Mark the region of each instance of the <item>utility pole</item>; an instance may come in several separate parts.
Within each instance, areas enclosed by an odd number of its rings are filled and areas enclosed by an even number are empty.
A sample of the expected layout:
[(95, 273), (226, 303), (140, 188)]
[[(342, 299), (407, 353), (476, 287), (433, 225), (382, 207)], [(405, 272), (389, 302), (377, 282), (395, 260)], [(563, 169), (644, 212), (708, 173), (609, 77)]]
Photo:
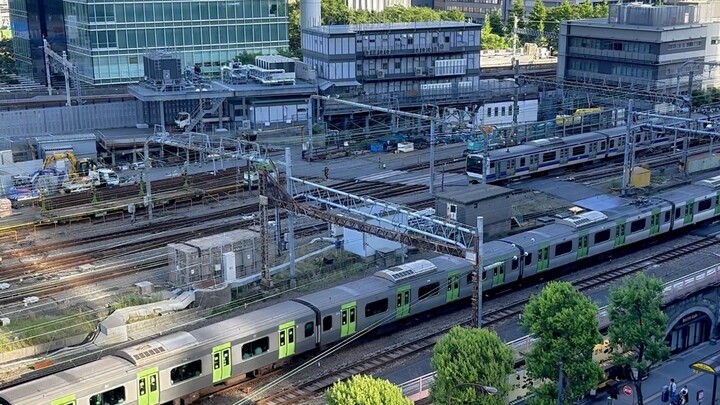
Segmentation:
[(631, 98), (628, 102), (626, 113), (626, 130), (624, 150), (623, 170), (622, 187), (621, 193), (624, 197), (627, 192), (629, 177), (632, 169), (630, 166), (630, 153), (631, 143), (635, 139), (632, 135), (633, 113), (633, 101)]
[(429, 193), (434, 196), (435, 172), (435, 122), (434, 117), (430, 122), (430, 172)]
[(484, 268), (482, 260), (483, 252), (483, 232), (484, 220), (482, 216), (477, 216), (477, 233), (475, 239), (475, 258), (473, 290), (472, 307), (473, 307), (472, 326), (474, 328), (482, 328), (482, 300), (483, 296), (482, 275)]
[(148, 219), (151, 220), (153, 219), (153, 206), (151, 186), (151, 182), (149, 176), (150, 163), (149, 152), (149, 147), (150, 137), (145, 141), (144, 148), (144, 163), (143, 174), (146, 191), (145, 199), (144, 203), (147, 208), (148, 215)]
[(515, 16), (514, 19), (513, 26), (512, 53), (513, 60), (515, 59), (516, 53), (516, 49), (518, 34), (518, 26), (519, 20), (517, 16)]
[[(308, 101), (307, 112), (307, 122), (308, 144), (308, 160), (312, 162), (313, 156), (313, 99), (309, 97)], [(319, 99), (318, 102), (319, 104)]]
[[(295, 214), (292, 210), (288, 210), (287, 227), (288, 246), (290, 277), (290, 288), (294, 288), (297, 286), (295, 262), (294, 227)], [(286, 147), (285, 150), (286, 174), (285, 172), (286, 180), (286, 186), (288, 195), (294, 195), (292, 187), (292, 174), (291, 151), (291, 147)]]
[[(514, 80), (515, 84), (514, 94), (513, 101), (512, 126), (512, 134), (513, 140), (517, 145), (518, 141), (517, 131), (518, 119), (518, 104), (520, 84), (519, 73), (519, 61), (513, 57)], [(516, 25), (517, 23), (517, 17), (516, 19)]]

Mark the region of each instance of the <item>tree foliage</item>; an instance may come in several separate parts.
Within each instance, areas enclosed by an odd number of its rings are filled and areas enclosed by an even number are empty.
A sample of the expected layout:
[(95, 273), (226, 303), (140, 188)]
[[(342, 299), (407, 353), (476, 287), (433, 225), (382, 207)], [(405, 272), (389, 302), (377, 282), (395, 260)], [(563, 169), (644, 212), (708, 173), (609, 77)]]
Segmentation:
[(11, 38), (5, 38), (0, 40), (0, 74), (5, 75), (7, 74), (16, 73), (14, 52)]
[(535, 42), (542, 46), (547, 44), (546, 38), (542, 33), (545, 32), (545, 22), (547, 18), (547, 9), (542, 1), (536, 1), (530, 14), (530, 20), (528, 24), (528, 27), (539, 31), (541, 34), (538, 38), (535, 38)]
[[(408, 7), (396, 6), (388, 7), (380, 12), (373, 12), (362, 10), (354, 10), (348, 7), (345, 0), (321, 0), (321, 7), (322, 25), (337, 25), (371, 23), (400, 22), (445, 21), (465, 21), (464, 13), (456, 10), (448, 11), (437, 11), (427, 7)], [(289, 54), (298, 57), (302, 57), (301, 47), (299, 2), (292, 2), (288, 7)]]
[(530, 351), (525, 357), (528, 371), (533, 379), (552, 381), (548, 385), (536, 391), (535, 402), (542, 404), (551, 404), (557, 397), (556, 387), (558, 380), (559, 365), (564, 373), (562, 393), (563, 403), (568, 404), (596, 387), (603, 377), (603, 372), (599, 365), (591, 358), (595, 345), (602, 342), (602, 335), (598, 332), (597, 305), (573, 288), (571, 284), (563, 282), (550, 282), (539, 295), (534, 296), (525, 307), (522, 324), (537, 340)]
[[(435, 404), (446, 403), (448, 390), (452, 390), (453, 403), (468, 405), (503, 405), (510, 388), (507, 379), (508, 374), (514, 369), (515, 357), (513, 352), (498, 336), (495, 332), (487, 329), (470, 329), (458, 326), (451, 329), (447, 335), (440, 339), (434, 348), (430, 364), (437, 373), (431, 392)], [(493, 396), (478, 394), (474, 386), (456, 387), (459, 383), (469, 383), (495, 387), (499, 391)]]
[(507, 24), (508, 24), (509, 31), (512, 31), (513, 26), (515, 17), (519, 18), (518, 19), (518, 28), (525, 28), (526, 24), (525, 17), (525, 7), (524, 0), (513, 0), (511, 9), (509, 13), (508, 20)]
[(331, 405), (411, 405), (412, 401), (404, 397), (400, 388), (386, 380), (364, 375), (356, 375), (345, 381), (339, 381), (326, 391), (327, 404)]
[[(667, 319), (662, 310), (663, 300), (663, 284), (658, 278), (649, 278), (642, 272), (628, 279), (625, 285), (610, 289), (609, 309), (608, 313), (611, 324), (609, 328), (610, 343), (612, 347), (620, 347), (625, 351), (632, 351), (630, 355), (623, 353), (613, 353), (613, 361), (616, 365), (633, 367), (638, 369), (639, 375), (646, 375), (653, 365), (665, 359), (669, 354), (669, 349), (664, 339), (664, 335), (667, 325)], [(638, 401), (639, 405), (643, 405), (642, 388), (642, 380), (638, 379), (635, 383)]]
[(499, 9), (493, 9), (489, 14), (489, 23), (491, 28), (491, 32), (498, 35), (503, 36), (507, 34), (505, 24), (502, 17), (501, 13)]
[(490, 15), (485, 13), (485, 18), (481, 32), (481, 49), (485, 50), (488, 49), (503, 49), (507, 47), (507, 41), (504, 37), (499, 35), (492, 32), (492, 27), (490, 21)]

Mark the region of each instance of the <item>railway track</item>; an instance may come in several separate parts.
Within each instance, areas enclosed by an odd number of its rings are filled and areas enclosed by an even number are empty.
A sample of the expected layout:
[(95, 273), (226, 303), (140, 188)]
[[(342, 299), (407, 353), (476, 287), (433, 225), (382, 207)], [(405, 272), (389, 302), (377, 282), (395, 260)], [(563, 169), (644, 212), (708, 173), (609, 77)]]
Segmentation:
[[(316, 397), (337, 381), (345, 379), (357, 374), (370, 374), (375, 371), (416, 353), (433, 347), (439, 338), (448, 332), (449, 327), (406, 342), (399, 343), (381, 351), (371, 354), (360, 360), (335, 369), (326, 371), (308, 380), (300, 382), (282, 391), (257, 399), (247, 398), (258, 405), (296, 404), (308, 399)], [(708, 237), (677, 247), (659, 255), (638, 260), (628, 264), (619, 265), (601, 274), (584, 277), (572, 283), (581, 292), (605, 286), (613, 281), (651, 266), (666, 262), (705, 248), (717, 243), (718, 239), (714, 237)], [(529, 301), (529, 296), (506, 305), (500, 310), (484, 313), (482, 323), (484, 327), (493, 327), (508, 320), (517, 319)], [(470, 325), (469, 317), (461, 324)]]

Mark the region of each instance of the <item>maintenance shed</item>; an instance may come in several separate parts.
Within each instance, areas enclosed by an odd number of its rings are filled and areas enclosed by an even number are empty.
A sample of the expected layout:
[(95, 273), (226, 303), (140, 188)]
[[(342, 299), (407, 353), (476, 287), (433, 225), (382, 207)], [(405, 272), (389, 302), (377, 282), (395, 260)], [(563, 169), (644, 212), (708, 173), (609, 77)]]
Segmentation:
[(472, 226), (476, 226), (476, 220), (478, 216), (484, 217), (484, 237), (506, 235), (511, 229), (512, 206), (514, 202), (512, 196), (513, 190), (497, 186), (485, 184), (486, 185), (473, 185), (459, 189), (436, 193), (436, 215)]

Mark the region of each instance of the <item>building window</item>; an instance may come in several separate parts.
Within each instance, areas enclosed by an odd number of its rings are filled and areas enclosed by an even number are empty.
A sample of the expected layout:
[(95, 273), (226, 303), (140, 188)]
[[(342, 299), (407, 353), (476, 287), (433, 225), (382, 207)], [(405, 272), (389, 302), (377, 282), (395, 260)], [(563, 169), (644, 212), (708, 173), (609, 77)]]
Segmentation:
[(490, 107), (488, 108), (487, 109), (487, 117), (493, 116), (492, 115), (492, 108)]
[(274, 17), (277, 15), (277, 5), (275, 4), (271, 4), (269, 7), (269, 16)]
[(437, 44), (438, 42), (438, 37), (432, 37), (432, 42), (433, 44)]
[(394, 68), (397, 70), (401, 69), (401, 63), (400, 61), (396, 61), (395, 63), (394, 61)]
[(446, 36), (444, 40), (445, 43), (450, 43), (450, 37), (448, 36)]
[(508, 115), (512, 116), (513, 114), (513, 107), (512, 105), (508, 107)]
[(407, 44), (409, 45), (413, 45), (414, 41), (414, 37), (408, 37), (407, 40)]
[(499, 108), (497, 107), (495, 107), (494, 110), (494, 116), (497, 117), (499, 112)]
[(504, 116), (505, 116), (506, 109), (507, 108), (503, 106), (501, 109), (501, 115)]

